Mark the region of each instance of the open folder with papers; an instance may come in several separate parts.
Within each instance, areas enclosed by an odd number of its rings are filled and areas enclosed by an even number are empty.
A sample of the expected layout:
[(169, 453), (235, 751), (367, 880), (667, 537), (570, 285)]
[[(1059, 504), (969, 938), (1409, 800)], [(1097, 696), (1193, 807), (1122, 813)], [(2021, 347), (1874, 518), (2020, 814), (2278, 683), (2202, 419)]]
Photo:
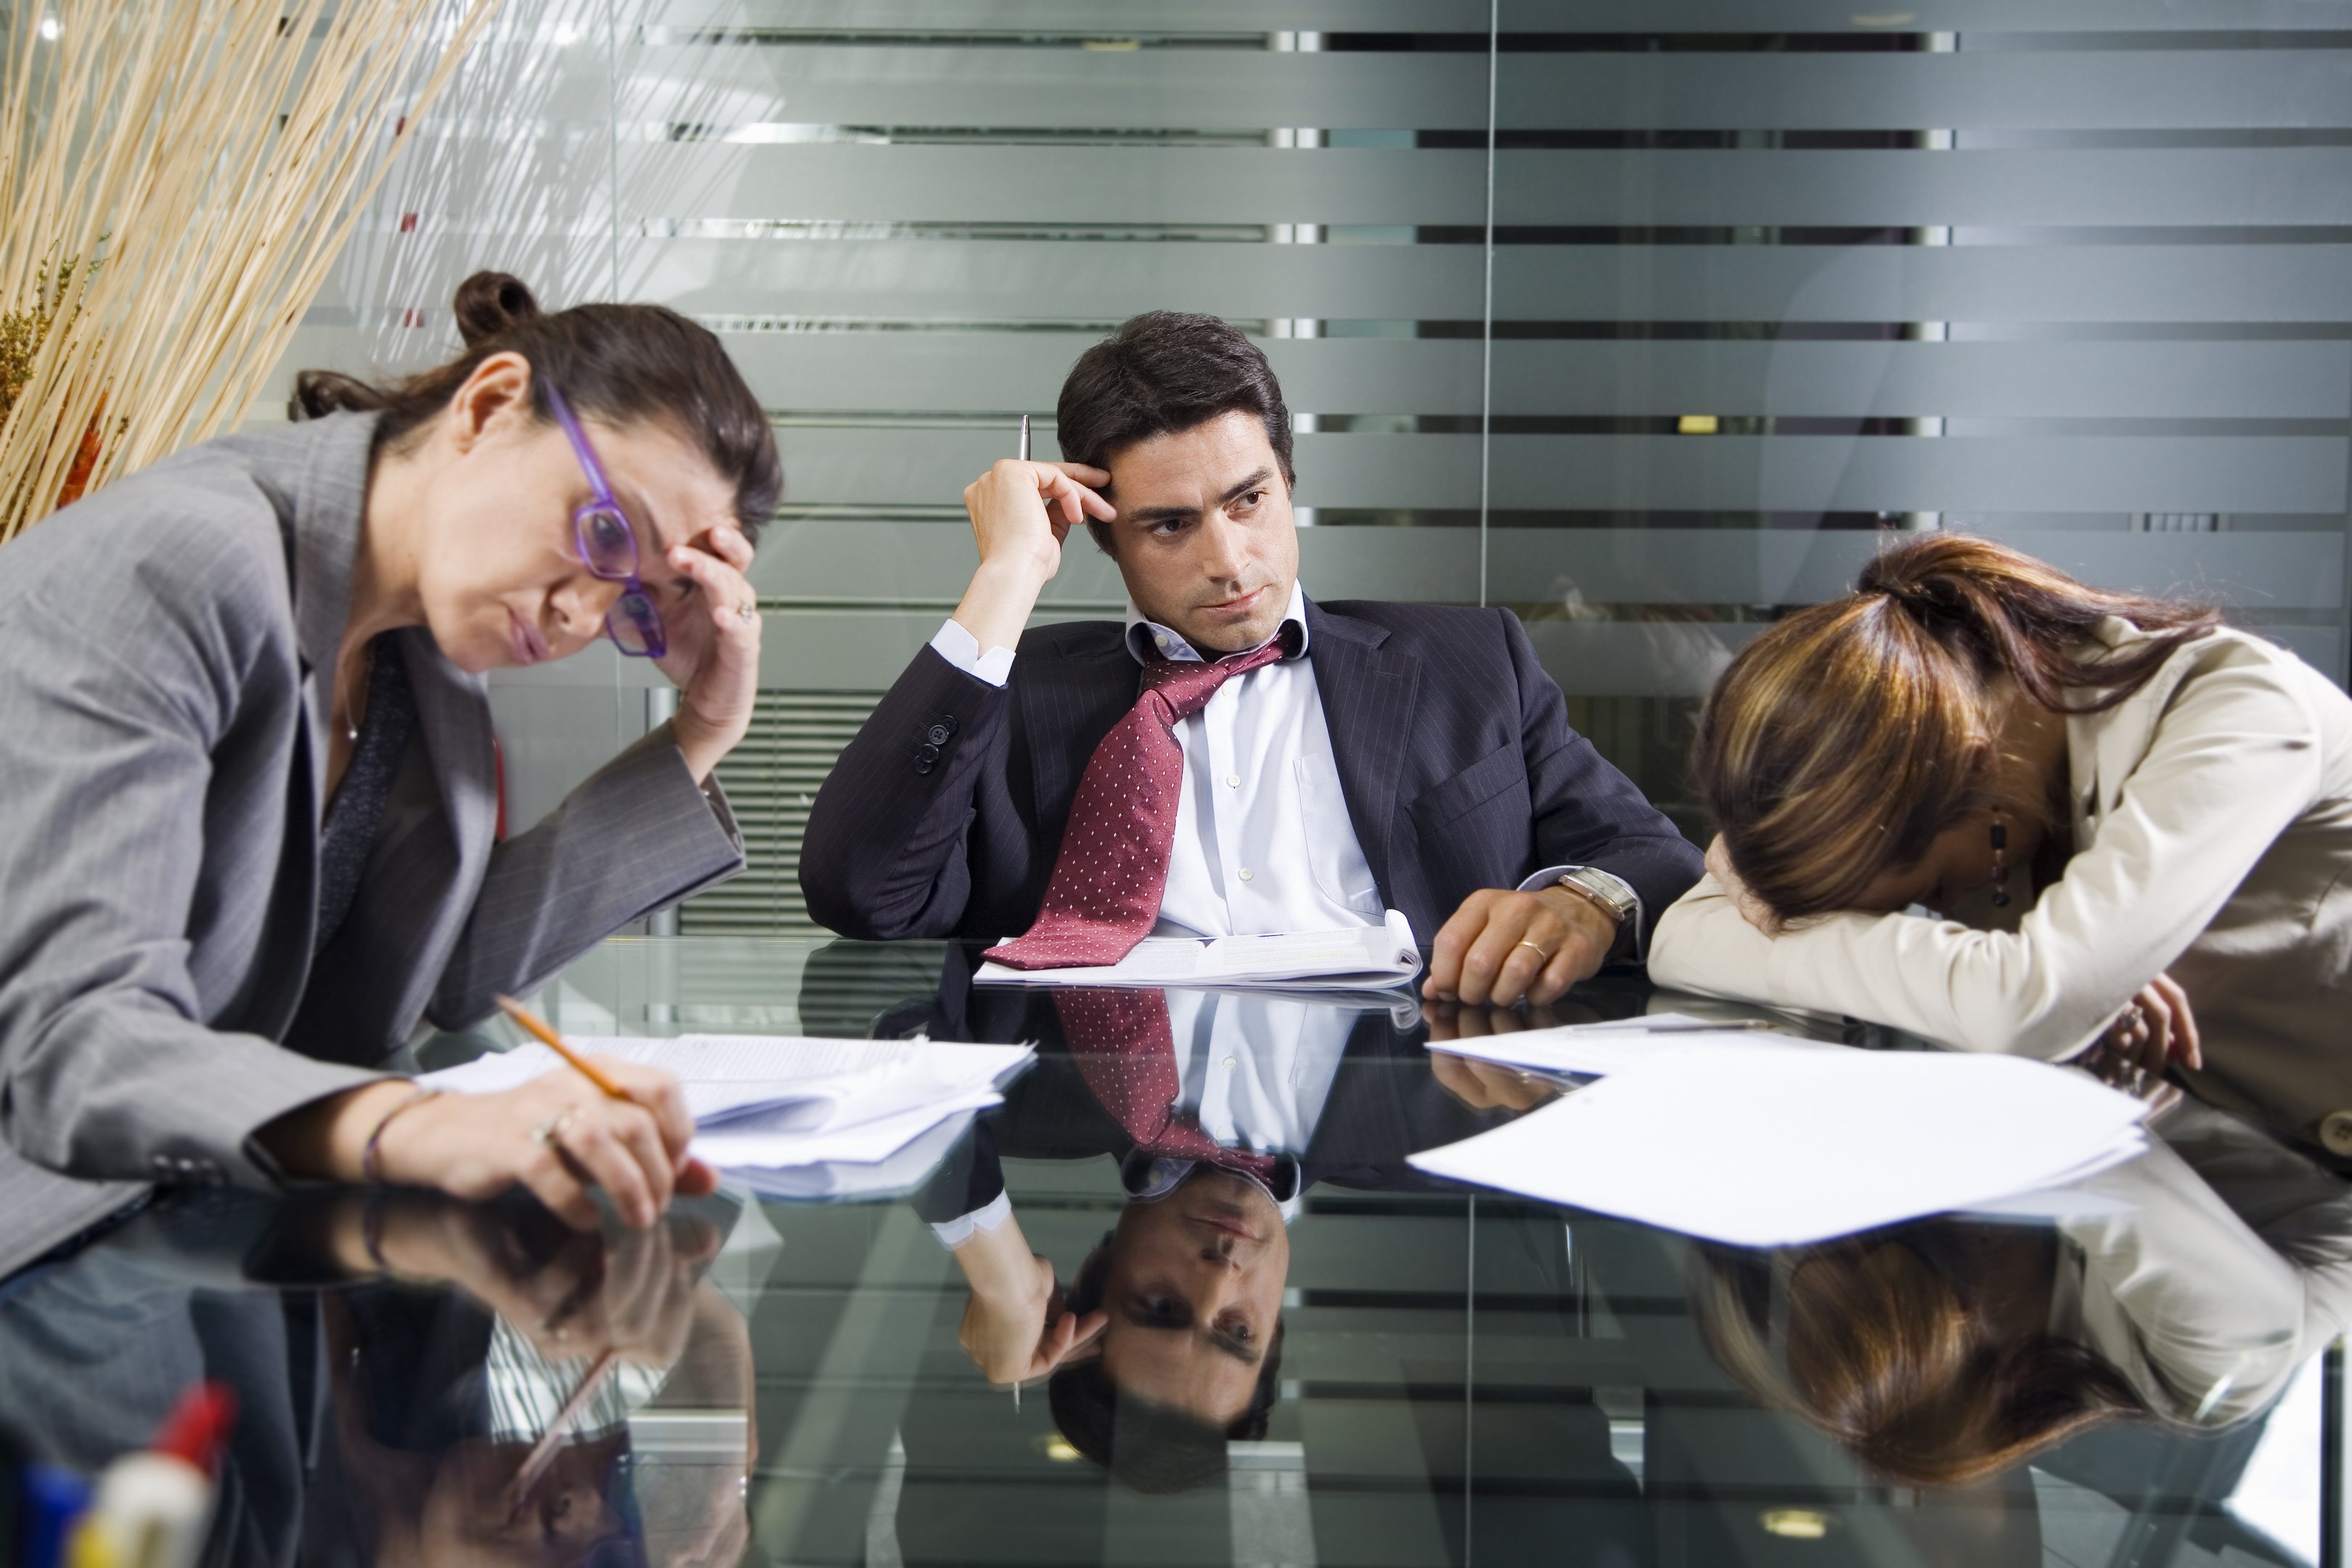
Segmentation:
[(1733, 1245), (1765, 1247), (1811, 1242), (2002, 1200), (2087, 1174), (2142, 1152), (2145, 1104), (2074, 1070), (2017, 1058), (1737, 1046), (1693, 1046), (1660, 1052), (1493, 1131), (1411, 1157), (1411, 1164), (1433, 1174), (1595, 1211)]
[(1276, 985), (1287, 990), (1381, 990), (1408, 984), (1420, 971), (1421, 958), (1409, 923), (1401, 912), (1391, 910), (1382, 926), (1318, 931), (1238, 935), (1217, 938), (1175, 937), (1146, 938), (1117, 964), (1021, 971), (994, 962), (983, 963), (973, 977), (978, 984), (1150, 987), (1168, 985)]
[[(826, 1164), (906, 1166), (905, 1154), (918, 1144), (944, 1152), (954, 1141), (937, 1135), (943, 1124), (968, 1125), (974, 1111), (1002, 1102), (1001, 1089), (1034, 1057), (1031, 1047), (747, 1036), (684, 1035), (672, 1038), (572, 1038), (569, 1043), (583, 1052), (662, 1068), (677, 1077), (698, 1129), (691, 1151), (718, 1167), (755, 1171), (802, 1170)], [(457, 1092), (492, 1092), (518, 1086), (564, 1066), (551, 1049), (532, 1043), (421, 1078), (421, 1084)], [(868, 1190), (866, 1179), (842, 1177), (820, 1184), (825, 1191)]]

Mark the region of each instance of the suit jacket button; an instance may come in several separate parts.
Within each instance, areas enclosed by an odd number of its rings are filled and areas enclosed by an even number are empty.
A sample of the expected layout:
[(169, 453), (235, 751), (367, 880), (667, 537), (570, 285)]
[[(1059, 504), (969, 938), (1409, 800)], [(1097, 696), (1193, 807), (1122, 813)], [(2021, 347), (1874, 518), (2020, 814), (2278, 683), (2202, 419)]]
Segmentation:
[(2320, 1142), (2330, 1152), (2340, 1156), (2352, 1157), (2352, 1110), (2338, 1110), (2327, 1115), (2320, 1124)]
[(926, 763), (935, 763), (940, 753), (938, 744), (926, 743), (918, 749), (917, 755), (919, 762)]
[(935, 767), (935, 758), (919, 754), (914, 760), (914, 769), (919, 774), (928, 774)]
[(935, 723), (926, 732), (925, 738), (928, 744), (934, 748), (945, 745), (951, 737), (951, 732), (945, 725)]
[(931, 722), (929, 739), (934, 743), (944, 744), (945, 741), (958, 732), (959, 725), (958, 720), (951, 713), (935, 716)]

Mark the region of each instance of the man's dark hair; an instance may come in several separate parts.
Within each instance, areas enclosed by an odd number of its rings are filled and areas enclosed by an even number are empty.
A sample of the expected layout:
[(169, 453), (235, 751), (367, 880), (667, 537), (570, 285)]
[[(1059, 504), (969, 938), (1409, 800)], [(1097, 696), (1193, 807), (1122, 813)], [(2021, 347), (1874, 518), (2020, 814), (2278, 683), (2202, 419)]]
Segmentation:
[[(1278, 1319), (1249, 1405), (1232, 1423), (1222, 1428), (1181, 1410), (1121, 1393), (1097, 1358), (1057, 1369), (1048, 1383), (1049, 1403), (1057, 1430), (1074, 1447), (1136, 1491), (1158, 1496), (1192, 1490), (1218, 1480), (1227, 1471), (1226, 1444), (1230, 1441), (1260, 1441), (1268, 1430), (1271, 1406), (1277, 1394), (1285, 1329)], [(1099, 1308), (1108, 1271), (1109, 1234), (1083, 1264), (1066, 1296), (1067, 1310), (1080, 1315)]]
[[(1246, 411), (1261, 419), (1286, 485), (1295, 484), (1291, 421), (1276, 375), (1262, 352), (1238, 329), (1213, 315), (1162, 310), (1136, 315), (1079, 357), (1066, 379), (1057, 405), (1058, 440), (1065, 459), (1104, 468), (1114, 452), (1139, 440), (1188, 431), (1232, 411)], [(1090, 518), (1088, 525), (1099, 547), (1112, 552), (1108, 526)]]

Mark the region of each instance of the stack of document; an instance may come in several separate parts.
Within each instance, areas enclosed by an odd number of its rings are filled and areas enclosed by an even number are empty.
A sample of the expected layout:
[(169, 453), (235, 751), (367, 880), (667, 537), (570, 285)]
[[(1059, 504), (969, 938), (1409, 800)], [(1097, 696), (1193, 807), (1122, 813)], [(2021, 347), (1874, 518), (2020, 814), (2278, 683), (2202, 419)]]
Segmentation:
[(1686, 1014), (1671, 1012), (1429, 1044), (1429, 1049), (1543, 1073), (1596, 1077), (1611, 1074), (1670, 1050), (1698, 1045), (1797, 1049), (1843, 1049), (1841, 1046), (1774, 1032), (1760, 1022), (1711, 1020)]
[(1812, 1242), (1946, 1212), (1982, 1208), (2095, 1173), (2142, 1152), (2145, 1104), (2074, 1070), (2017, 1058), (1806, 1047), (1759, 1036), (1757, 1043), (1693, 1045), (1660, 1050), (1498, 1130), (1412, 1157), (1413, 1166), (1440, 1176), (1614, 1215), (1737, 1246), (1767, 1247)]
[[(686, 1035), (666, 1039), (573, 1037), (568, 1042), (583, 1052), (663, 1068), (678, 1078), (697, 1127), (691, 1152), (758, 1191), (789, 1196), (877, 1195), (912, 1189), (953, 1146), (978, 1110), (1002, 1103), (1002, 1088), (1034, 1057), (1031, 1047), (745, 1036)], [(530, 1044), (419, 1079), (426, 1086), (463, 1092), (491, 1092), (515, 1087), (565, 1066), (551, 1049)]]
[(982, 965), (973, 978), (980, 984), (1133, 987), (1268, 985), (1286, 990), (1384, 990), (1409, 984), (1421, 970), (1421, 957), (1409, 923), (1400, 911), (1388, 910), (1382, 926), (1319, 931), (1238, 935), (1217, 938), (1146, 938), (1116, 964), (1029, 970), (1015, 969), (992, 961)]

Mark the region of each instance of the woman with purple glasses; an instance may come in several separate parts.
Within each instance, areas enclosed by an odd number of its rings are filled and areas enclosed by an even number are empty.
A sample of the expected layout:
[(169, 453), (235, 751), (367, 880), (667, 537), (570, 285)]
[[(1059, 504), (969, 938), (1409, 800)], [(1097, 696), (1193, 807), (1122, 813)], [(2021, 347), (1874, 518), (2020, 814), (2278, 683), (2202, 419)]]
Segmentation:
[[(383, 1181), (486, 1198), (520, 1184), (577, 1225), (595, 1224), (594, 1186), (636, 1226), (712, 1177), (686, 1153), (691, 1121), (667, 1075), (605, 1061), (626, 1101), (563, 1073), (500, 1095), (433, 1097), (394, 1068), (420, 1016), (454, 1027), (488, 1015), (497, 994), (529, 990), (601, 938), (739, 870), (743, 849), (712, 768), (746, 733), (758, 682), (759, 618), (745, 573), (782, 479), (767, 416), (710, 332), (659, 307), (596, 304), (545, 314), (516, 279), (481, 272), (456, 298), (464, 353), (451, 363), (383, 387), (314, 371), (299, 378), (293, 425), (194, 447), (73, 505), (0, 553), (0, 1204), (55, 1215), (59, 1236), (126, 1199), (119, 1182)], [(496, 842), (499, 793), (485, 672), (570, 657), (605, 636), (681, 688), (676, 718), (614, 758), (539, 825)]]

